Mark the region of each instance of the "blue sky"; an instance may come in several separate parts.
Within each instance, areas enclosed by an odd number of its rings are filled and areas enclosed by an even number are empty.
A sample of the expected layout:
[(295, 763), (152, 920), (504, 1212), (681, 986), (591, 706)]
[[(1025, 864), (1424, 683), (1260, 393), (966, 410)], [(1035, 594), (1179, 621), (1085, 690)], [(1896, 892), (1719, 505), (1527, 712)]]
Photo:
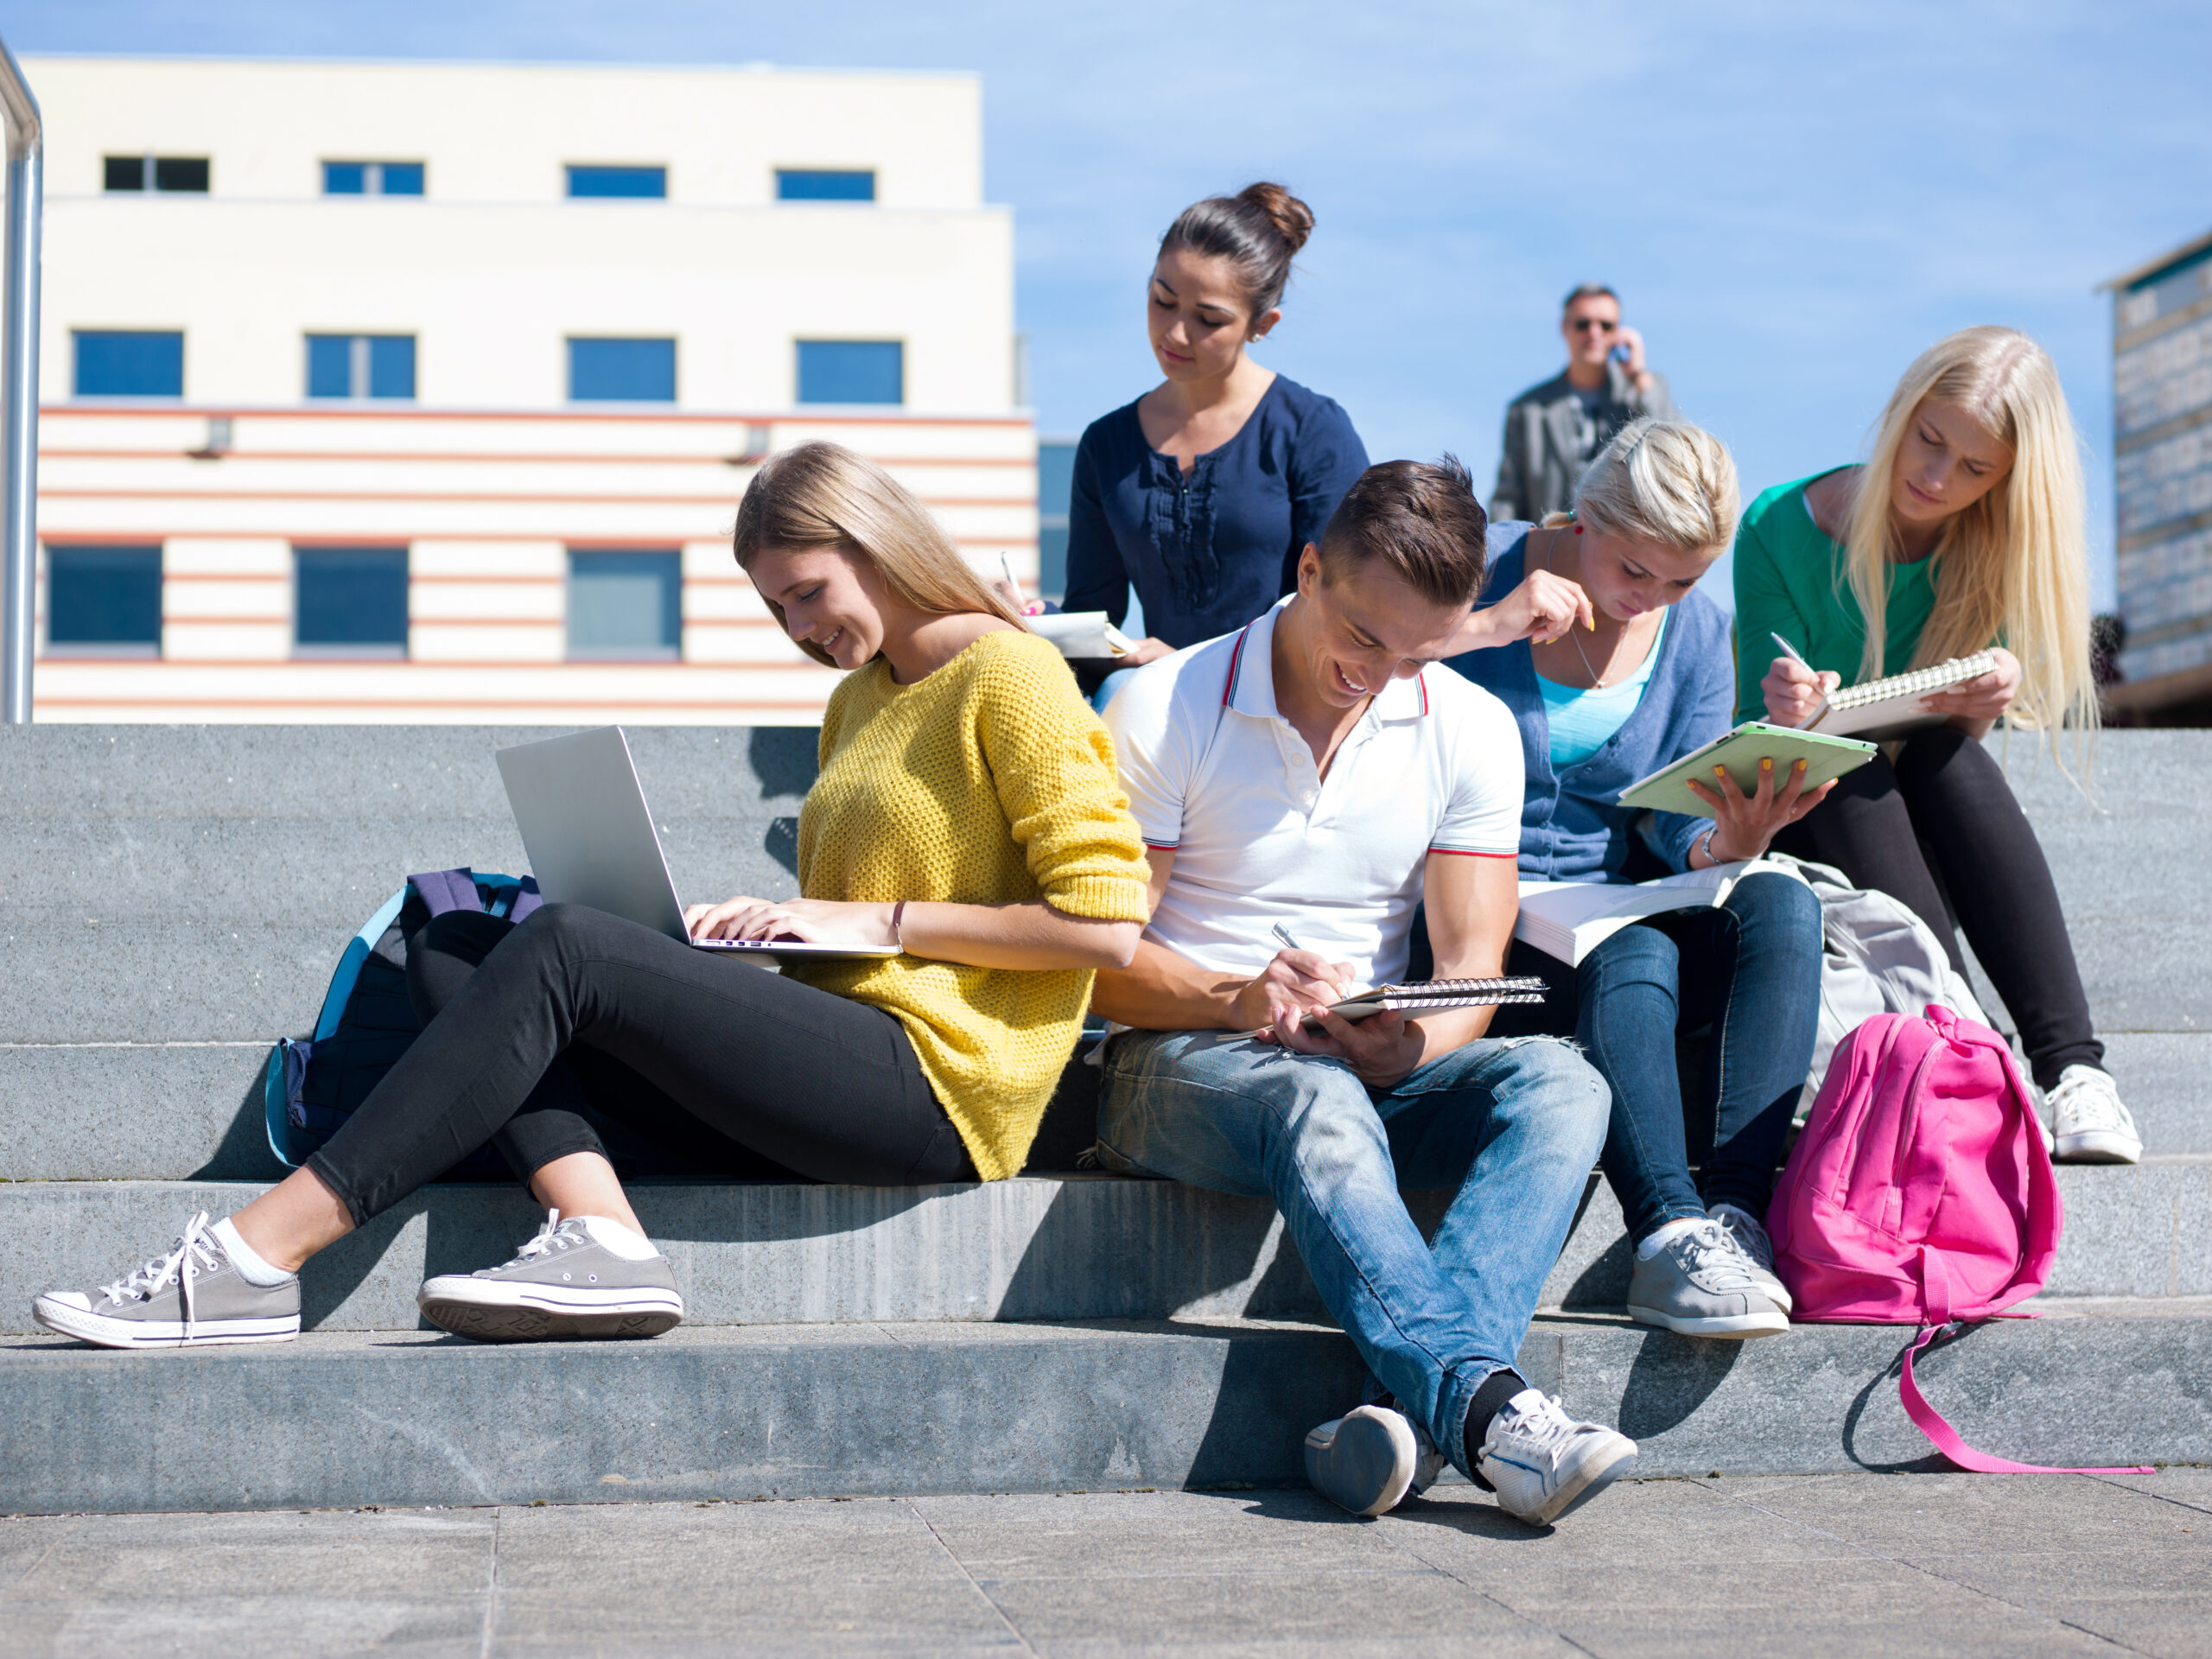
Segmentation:
[(988, 196), (1017, 210), (1020, 310), (1042, 430), (1070, 434), (1153, 383), (1141, 311), (1153, 241), (1187, 200), (1272, 175), (1312, 203), (1319, 225), (1263, 360), (1345, 404), (1376, 457), (1456, 451), (1488, 480), (1505, 399), (1558, 367), (1557, 298), (1585, 277), (1613, 283), (1684, 410), (1733, 446), (1748, 493), (1855, 456), (1890, 385), (1916, 352), (1952, 327), (1989, 321), (2026, 328), (2054, 353), (2088, 448), (2101, 595), (2110, 594), (2109, 308), (2094, 284), (2212, 226), (2212, 9), (2198, 3), (1308, 3), (1308, 0), (1166, 9), (1016, 3), (580, 3), (575, 0), (0, 0), (0, 30), (16, 50), (402, 56), (963, 69), (984, 77)]

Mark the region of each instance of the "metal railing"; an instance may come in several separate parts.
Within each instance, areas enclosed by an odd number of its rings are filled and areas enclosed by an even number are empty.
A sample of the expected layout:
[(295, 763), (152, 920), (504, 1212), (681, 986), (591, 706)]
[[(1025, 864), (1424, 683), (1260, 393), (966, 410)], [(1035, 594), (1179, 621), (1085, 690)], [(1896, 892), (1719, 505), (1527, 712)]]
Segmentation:
[(0, 619), (0, 723), (25, 724), (32, 719), (40, 298), (43, 142), (42, 116), (13, 54), (0, 40), (0, 115), (4, 115), (6, 135), (4, 297), (0, 308), (0, 540), (4, 540), (4, 605)]

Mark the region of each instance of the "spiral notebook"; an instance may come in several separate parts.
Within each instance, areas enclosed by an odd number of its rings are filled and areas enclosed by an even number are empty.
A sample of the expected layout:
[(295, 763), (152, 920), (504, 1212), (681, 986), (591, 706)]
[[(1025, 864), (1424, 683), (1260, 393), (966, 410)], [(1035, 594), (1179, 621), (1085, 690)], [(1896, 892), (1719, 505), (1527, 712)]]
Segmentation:
[[(1546, 982), (1535, 976), (1433, 980), (1377, 987), (1338, 1002), (1330, 1011), (1350, 1021), (1357, 1022), (1383, 1011), (1401, 1011), (1414, 1014), (1458, 1007), (1542, 1002)], [(1306, 1024), (1309, 1029), (1320, 1029), (1320, 1022), (1309, 1014)]]
[(1073, 660), (1108, 659), (1127, 654), (1137, 644), (1114, 626), (1103, 611), (1046, 613), (1024, 618), (1030, 630), (1054, 645), (1065, 657)]
[(1828, 735), (1884, 738), (1945, 721), (1949, 716), (1924, 709), (1922, 700), (1993, 671), (1997, 666), (1993, 653), (1986, 651), (1911, 671), (1840, 690), (1829, 697), (1826, 708), (1802, 728)]

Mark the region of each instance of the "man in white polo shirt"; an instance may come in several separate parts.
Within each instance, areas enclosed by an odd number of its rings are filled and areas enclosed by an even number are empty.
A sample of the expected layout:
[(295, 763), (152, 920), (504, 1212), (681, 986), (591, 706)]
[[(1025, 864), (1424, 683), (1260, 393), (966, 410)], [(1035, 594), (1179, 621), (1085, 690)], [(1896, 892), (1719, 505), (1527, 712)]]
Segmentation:
[[(1634, 1466), (1635, 1445), (1611, 1430), (1576, 1421), (1512, 1370), (1543, 1281), (1560, 1252), (1606, 1128), (1609, 1093), (1597, 1073), (1563, 1042), (1485, 1040), (1489, 1007), (1350, 1021), (1325, 1011), (1351, 988), (1402, 979), (1416, 906), (1423, 902), (1439, 978), (1499, 975), (1515, 918), (1523, 761), (1513, 718), (1490, 693), (1433, 664), (1449, 652), (1484, 575), (1485, 520), (1464, 469), (1451, 461), (1370, 467), (1300, 559), (1296, 593), (1241, 631), (1185, 650), (1135, 672), (1107, 710), (1122, 780), (1151, 852), (1154, 913), (1130, 968), (1098, 975), (1093, 1008), (1122, 1027), (1105, 1046), (1099, 1153), (1109, 1167), (1274, 1199), (1321, 1294), (1371, 1369), (1370, 1401), (1307, 1436), (1306, 1463), (1315, 1486), (1354, 1513), (1381, 1514), (1453, 1462), (1526, 1521), (1547, 1524)], [(1433, 1243), (1425, 1243), (1399, 1196), (1400, 1186), (1457, 1189)]]

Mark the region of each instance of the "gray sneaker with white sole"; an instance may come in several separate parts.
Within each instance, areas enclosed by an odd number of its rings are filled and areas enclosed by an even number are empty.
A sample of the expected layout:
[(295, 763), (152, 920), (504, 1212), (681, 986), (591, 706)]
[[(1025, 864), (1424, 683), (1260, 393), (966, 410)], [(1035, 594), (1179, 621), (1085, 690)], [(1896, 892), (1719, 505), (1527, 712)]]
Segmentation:
[(1668, 1240), (1649, 1258), (1635, 1253), (1627, 1309), (1635, 1320), (1687, 1335), (1740, 1339), (1776, 1335), (1789, 1330), (1789, 1318), (1760, 1289), (1751, 1274), (1750, 1260), (1727, 1232), (1710, 1218), (1699, 1218)]
[(167, 1254), (151, 1259), (122, 1279), (94, 1291), (50, 1291), (34, 1299), (33, 1317), (49, 1331), (110, 1348), (165, 1348), (283, 1341), (296, 1337), (300, 1329), (300, 1285), (296, 1275), (272, 1287), (252, 1285), (241, 1275), (202, 1211), (196, 1214)]
[(630, 1260), (594, 1233), (594, 1217), (563, 1217), (554, 1210), (543, 1228), (506, 1263), (464, 1275), (443, 1275), (426, 1281), (418, 1293), (418, 1307), (431, 1323), (456, 1334), (486, 1342), (542, 1340), (577, 1338), (651, 1338), (681, 1323), (684, 1306), (669, 1262), (660, 1254)]
[(1770, 1238), (1762, 1223), (1737, 1205), (1724, 1202), (1710, 1205), (1707, 1215), (1729, 1236), (1746, 1259), (1751, 1278), (1761, 1291), (1786, 1316), (1793, 1311), (1794, 1300), (1774, 1270), (1774, 1254)]

